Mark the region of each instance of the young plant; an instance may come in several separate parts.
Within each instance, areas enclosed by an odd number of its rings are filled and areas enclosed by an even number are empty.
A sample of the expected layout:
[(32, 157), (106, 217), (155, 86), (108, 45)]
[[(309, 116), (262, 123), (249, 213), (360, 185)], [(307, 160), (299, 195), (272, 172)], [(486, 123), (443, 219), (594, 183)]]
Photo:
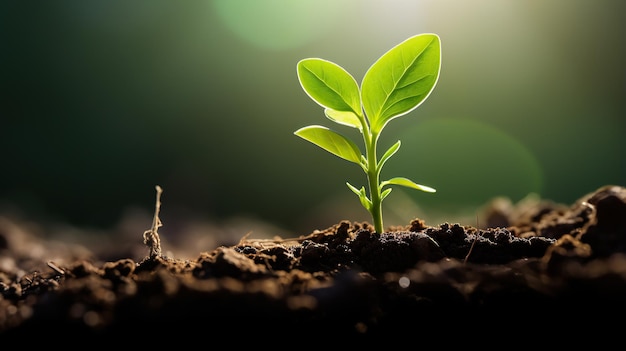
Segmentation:
[(434, 34), (420, 34), (409, 38), (392, 48), (378, 59), (365, 74), (360, 87), (352, 76), (340, 66), (329, 61), (317, 58), (308, 58), (297, 62), (297, 73), (300, 84), (309, 97), (324, 108), (325, 116), (335, 123), (358, 129), (363, 137), (365, 151), (364, 155), (355, 143), (341, 134), (326, 127), (318, 125), (311, 125), (298, 129), (294, 134), (345, 160), (358, 164), (367, 175), (369, 196), (364, 186), (357, 188), (347, 182), (347, 187), (358, 196), (361, 204), (371, 214), (376, 232), (383, 233), (382, 201), (388, 196), (392, 189), (387, 187), (395, 184), (427, 192), (436, 192), (433, 188), (418, 184), (404, 177), (396, 177), (380, 182), (381, 168), (398, 150), (401, 144), (399, 140), (385, 151), (378, 159), (377, 147), (379, 136), (389, 121), (412, 111), (426, 99), (434, 88), (438, 80), (441, 63), (440, 38)]

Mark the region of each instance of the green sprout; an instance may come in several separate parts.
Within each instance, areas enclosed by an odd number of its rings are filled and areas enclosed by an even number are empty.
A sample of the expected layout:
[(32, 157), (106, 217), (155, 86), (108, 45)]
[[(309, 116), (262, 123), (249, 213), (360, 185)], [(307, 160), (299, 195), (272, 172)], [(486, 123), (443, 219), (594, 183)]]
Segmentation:
[(376, 232), (383, 233), (382, 201), (388, 196), (392, 189), (386, 186), (397, 185), (428, 192), (436, 192), (433, 188), (418, 184), (404, 177), (396, 177), (380, 182), (381, 169), (388, 159), (397, 152), (401, 144), (399, 140), (385, 151), (380, 160), (377, 155), (377, 145), (380, 134), (389, 121), (412, 111), (426, 99), (434, 88), (438, 80), (441, 63), (441, 50), (439, 36), (427, 33), (411, 37), (397, 45), (380, 57), (367, 71), (359, 88), (355, 79), (342, 67), (332, 62), (317, 58), (308, 58), (297, 62), (297, 73), (300, 84), (309, 97), (324, 108), (324, 113), (327, 118), (338, 124), (358, 129), (364, 138), (365, 156), (355, 143), (339, 133), (321, 125), (311, 125), (298, 129), (294, 134), (345, 160), (359, 164), (368, 177), (369, 197), (364, 186), (359, 189), (347, 182), (347, 187), (358, 196), (361, 204), (371, 214)]

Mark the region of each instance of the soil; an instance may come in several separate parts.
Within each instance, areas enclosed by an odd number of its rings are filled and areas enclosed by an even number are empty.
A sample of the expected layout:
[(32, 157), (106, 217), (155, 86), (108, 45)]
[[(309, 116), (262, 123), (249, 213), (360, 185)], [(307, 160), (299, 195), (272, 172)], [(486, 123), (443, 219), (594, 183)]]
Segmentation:
[[(19, 342), (21, 346), (48, 345), (92, 338), (100, 346), (120, 346), (121, 338), (139, 340), (143, 346), (163, 346), (172, 341), (211, 342), (220, 339), (241, 348), (262, 343), (277, 347), (301, 347), (318, 345), (339, 345), (337, 340), (352, 343), (380, 340), (410, 340), (418, 335), (446, 347), (461, 333), (472, 340), (484, 340), (486, 334), (508, 333), (511, 338), (504, 346), (526, 340), (526, 332), (536, 343), (537, 334), (572, 341), (589, 335), (590, 327), (619, 327), (626, 310), (626, 188), (608, 184), (568, 205), (537, 199), (512, 203), (494, 199), (484, 210), (482, 228), (452, 223), (428, 225), (417, 217), (403, 227), (395, 227), (377, 234), (369, 223), (344, 221), (306, 235), (257, 239), (244, 235), (234, 245), (220, 245), (208, 251), (197, 252), (193, 260), (163, 255), (158, 231), (160, 201), (158, 195), (152, 228), (134, 237), (146, 256), (135, 260), (129, 250), (117, 252), (119, 258), (107, 250), (122, 250), (123, 245), (106, 247), (63, 244), (29, 233), (26, 224), (0, 217), (0, 339), (2, 343)], [(554, 334), (558, 326), (569, 328), (567, 336)], [(449, 336), (434, 340), (435, 331)], [(297, 345), (290, 342), (293, 335), (298, 337)]]

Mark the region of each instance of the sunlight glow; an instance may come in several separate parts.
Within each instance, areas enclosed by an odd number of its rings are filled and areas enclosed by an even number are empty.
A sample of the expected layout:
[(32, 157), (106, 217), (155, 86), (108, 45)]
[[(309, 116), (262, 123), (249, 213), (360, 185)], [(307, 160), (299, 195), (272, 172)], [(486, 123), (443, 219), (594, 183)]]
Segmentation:
[(339, 15), (345, 3), (338, 1), (327, 0), (309, 1), (273, 0), (259, 1), (243, 1), (217, 0), (213, 2), (216, 12), (230, 30), (243, 39), (263, 48), (279, 50), (299, 47), (307, 43), (333, 29), (338, 20)]

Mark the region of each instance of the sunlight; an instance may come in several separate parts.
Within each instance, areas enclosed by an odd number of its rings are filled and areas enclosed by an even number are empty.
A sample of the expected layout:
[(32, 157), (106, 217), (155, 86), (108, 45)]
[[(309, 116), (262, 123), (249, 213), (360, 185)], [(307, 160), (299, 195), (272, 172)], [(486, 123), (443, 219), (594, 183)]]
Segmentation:
[(345, 2), (328, 0), (312, 1), (270, 0), (262, 1), (241, 1), (215, 0), (213, 4), (218, 15), (224, 22), (226, 26), (241, 38), (263, 48), (277, 50), (289, 49), (302, 46), (331, 30), (337, 24), (340, 11), (344, 6)]

